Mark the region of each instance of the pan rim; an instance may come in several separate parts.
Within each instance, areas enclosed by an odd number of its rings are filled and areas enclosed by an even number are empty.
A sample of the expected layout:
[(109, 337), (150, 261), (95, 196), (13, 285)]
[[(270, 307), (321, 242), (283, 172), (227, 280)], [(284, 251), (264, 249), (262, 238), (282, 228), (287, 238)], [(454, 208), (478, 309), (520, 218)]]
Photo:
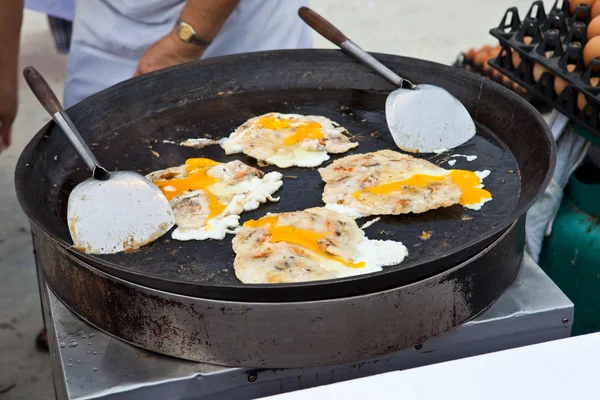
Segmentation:
[[(136, 282), (132, 282), (121, 277), (115, 276), (92, 265), (85, 263), (82, 267), (87, 269), (96, 274), (104, 276), (109, 276), (111, 280), (133, 289), (151, 294), (157, 294), (164, 297), (178, 297), (182, 301), (193, 299), (202, 299), (203, 301), (212, 302), (216, 305), (241, 305), (250, 304), (254, 306), (280, 304), (293, 304), (298, 305), (307, 304), (336, 302), (341, 299), (346, 300), (350, 300), (354, 299), (358, 301), (367, 297), (379, 294), (392, 292), (400, 287), (409, 287), (417, 282), (412, 282), (392, 287), (379, 289), (371, 292), (359, 293), (343, 297), (336, 297), (311, 300), (285, 301), (274, 302), (264, 301), (248, 301), (207, 298), (176, 293), (169, 291), (146, 286)], [(520, 218), (511, 223), (507, 229), (498, 237), (489, 244), (484, 247), (483, 250), (462, 261), (423, 280), (430, 279), (438, 275), (459, 270), (467, 265), (477, 261), (491, 251), (518, 226)], [(66, 249), (61, 249), (61, 251), (65, 251), (68, 258), (72, 258), (79, 259)]]
[[(91, 264), (107, 273), (117, 276), (110, 271), (117, 270), (127, 275), (134, 275), (156, 281), (165, 281), (153, 275), (131, 269), (76, 250), (71, 244), (48, 231), (36, 217), (23, 195), (23, 191), (20, 186), (24, 183), (19, 177), (19, 172), (26, 168), (26, 155), (30, 155), (43, 139), (44, 133), (49, 131), (54, 124), (51, 120), (30, 140), (19, 157), (15, 171), (15, 186), (19, 204), (31, 222), (60, 246), (79, 259)], [(549, 167), (537, 192), (530, 200), (519, 206), (497, 226), (488, 231), (484, 238), (478, 237), (454, 248), (448, 257), (486, 240), (493, 242), (515, 221), (521, 217), (539, 198), (548, 186), (552, 178), (556, 162), (556, 146), (546, 122), (536, 109), (515, 93), (498, 85), (504, 95), (517, 106), (526, 108), (539, 125), (545, 126), (544, 136), (550, 145)], [(318, 49), (300, 49), (296, 50), (280, 50), (230, 55), (202, 60), (185, 65), (172, 67), (143, 76), (138, 81), (160, 75), (164, 75), (176, 69), (195, 68), (203, 66), (247, 59), (276, 57), (280, 58), (282, 54), (288, 56), (332, 57), (336, 53), (343, 57), (347, 57), (340, 50)], [(398, 270), (385, 269), (371, 274), (320, 281), (283, 284), (245, 284), (238, 286), (227, 284), (192, 284), (200, 289), (205, 287), (248, 292), (258, 290), (276, 292), (290, 288), (303, 288), (308, 290), (325, 285), (333, 285), (339, 283), (348, 283), (367, 278), (381, 278), (386, 275), (394, 273)], [(408, 61), (412, 60), (452, 70), (454, 74), (463, 75), (469, 79), (481, 81), (481, 87), (497, 84), (482, 77), (477, 77), (470, 73), (456, 68), (428, 61), (388, 54), (372, 53), (374, 57), (384, 62), (401, 59)], [(92, 101), (108, 92), (112, 92), (132, 83), (130, 79), (93, 95), (74, 106), (70, 110)], [(436, 269), (437, 273), (453, 268), (456, 264)], [(356, 62), (348, 57), (349, 63)], [(156, 289), (165, 290), (157, 285)], [(323, 300), (323, 295), (317, 297)]]

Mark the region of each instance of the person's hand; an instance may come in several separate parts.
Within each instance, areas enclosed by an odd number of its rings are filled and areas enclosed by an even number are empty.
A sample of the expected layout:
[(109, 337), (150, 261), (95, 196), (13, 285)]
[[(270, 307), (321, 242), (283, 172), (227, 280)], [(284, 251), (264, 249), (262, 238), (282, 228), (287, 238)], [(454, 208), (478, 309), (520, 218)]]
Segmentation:
[(0, 153), (10, 145), (10, 138), (11, 128), (17, 112), (17, 84), (16, 73), (14, 77), (10, 75), (6, 78), (2, 77), (0, 72)]
[(134, 77), (169, 67), (193, 61), (199, 59), (204, 52), (204, 48), (193, 44), (189, 44), (182, 41), (177, 37), (174, 30), (155, 43), (145, 51), (139, 61), (135, 72)]
[(23, 9), (23, 0), (13, 0), (15, 1), (3, 2), (0, 8), (0, 38), (3, 38), (2, 49), (0, 52), (0, 152), (10, 145), (10, 136), (11, 128), (17, 112), (17, 72), (19, 49), (19, 43)]

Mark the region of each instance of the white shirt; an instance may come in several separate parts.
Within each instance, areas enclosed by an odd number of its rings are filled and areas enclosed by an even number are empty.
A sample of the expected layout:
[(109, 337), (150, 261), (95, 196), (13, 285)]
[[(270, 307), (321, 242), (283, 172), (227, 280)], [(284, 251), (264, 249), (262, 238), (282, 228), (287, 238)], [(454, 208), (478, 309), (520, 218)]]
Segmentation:
[[(76, 14), (65, 85), (65, 106), (70, 106), (90, 95), (131, 77), (135, 70), (138, 61), (146, 49), (169, 32), (173, 27), (186, 0), (76, 0)], [(267, 50), (305, 48), (312, 47), (312, 30), (296, 15), (299, 8), (307, 5), (308, 0), (240, 0), (239, 4), (226, 21), (218, 35), (204, 53), (202, 58), (206, 58), (237, 53)]]
[(43, 13), (47, 15), (64, 19), (70, 21), (74, 20), (75, 6), (75, 0), (25, 0), (25, 8)]

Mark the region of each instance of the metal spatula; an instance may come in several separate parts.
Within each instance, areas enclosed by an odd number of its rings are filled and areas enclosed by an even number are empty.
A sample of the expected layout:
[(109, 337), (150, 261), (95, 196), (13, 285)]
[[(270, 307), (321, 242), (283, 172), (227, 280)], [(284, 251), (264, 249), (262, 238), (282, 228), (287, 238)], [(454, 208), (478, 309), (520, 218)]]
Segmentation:
[(437, 150), (454, 148), (464, 143), (473, 137), (476, 132), (474, 123), (465, 107), (445, 89), (436, 86), (423, 84), (415, 85), (399, 76), (378, 61), (353, 42), (327, 20), (314, 11), (306, 7), (301, 7), (298, 12), (299, 16), (310, 26), (321, 35), (380, 74), (399, 88), (388, 95), (386, 102), (386, 117), (388, 126), (396, 144), (400, 149), (411, 152), (431, 153)]
[(70, 233), (76, 248), (90, 254), (107, 254), (136, 249), (157, 239), (167, 232), (174, 224), (174, 215), (166, 198), (156, 186), (143, 176), (134, 172), (109, 172), (100, 165), (68, 116), (64, 111), (56, 96), (40, 73), (32, 67), (26, 67), (23, 72), (24, 77), (35, 96), (61, 129), (92, 172), (92, 177), (77, 185), (69, 195), (67, 216)]

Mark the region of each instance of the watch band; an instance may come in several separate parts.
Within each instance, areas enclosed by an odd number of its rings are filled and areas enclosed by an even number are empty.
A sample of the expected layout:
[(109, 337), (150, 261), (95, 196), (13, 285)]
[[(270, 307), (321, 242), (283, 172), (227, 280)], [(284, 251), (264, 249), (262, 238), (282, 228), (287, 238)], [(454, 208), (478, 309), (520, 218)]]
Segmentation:
[(198, 37), (196, 32), (194, 28), (189, 24), (185, 22), (180, 19), (178, 19), (176, 23), (176, 30), (179, 38), (184, 42), (194, 44), (200, 46), (208, 46), (213, 42), (211, 41), (205, 40)]

